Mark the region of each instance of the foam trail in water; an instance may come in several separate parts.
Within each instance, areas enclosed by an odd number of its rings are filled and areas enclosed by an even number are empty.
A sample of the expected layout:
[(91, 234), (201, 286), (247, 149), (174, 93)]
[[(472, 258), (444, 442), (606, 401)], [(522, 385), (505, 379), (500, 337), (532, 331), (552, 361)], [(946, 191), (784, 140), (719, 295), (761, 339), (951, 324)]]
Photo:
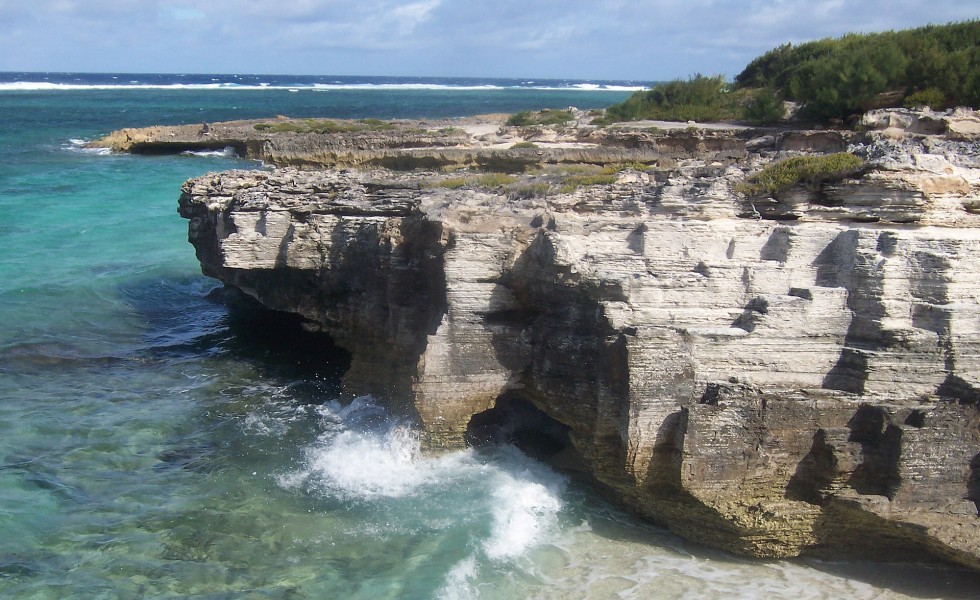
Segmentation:
[(495, 473), (492, 494), (492, 511), (493, 519), (491, 536), (483, 543), (482, 550), (492, 560), (512, 559), (523, 554), (526, 550), (540, 542), (546, 534), (556, 532), (558, 528), (557, 517), (563, 505), (561, 495), (565, 487), (566, 480), (539, 464), (533, 463), (512, 446), (501, 450), (505, 465), (512, 467)]
[(403, 497), (414, 494), (427, 484), (444, 480), (472, 460), (468, 452), (464, 452), (424, 458), (420, 456), (418, 435), (408, 426), (389, 417), (373, 399), (364, 396), (344, 408), (334, 401), (325, 405), (320, 411), (326, 429), (315, 446), (307, 450), (307, 463), (305, 468), (279, 478), (279, 483), (286, 487), (295, 487), (304, 483), (317, 492), (330, 496), (350, 500), (366, 500)]
[(316, 443), (307, 450), (303, 468), (277, 478), (283, 488), (304, 489), (314, 494), (368, 506), (386, 506), (401, 499), (411, 499), (413, 510), (436, 504), (449, 493), (456, 499), (451, 506), (441, 510), (437, 520), (450, 525), (426, 525), (455, 527), (460, 521), (473, 523), (469, 552), (447, 572), (441, 598), (476, 598), (476, 585), (482, 570), (520, 559), (532, 548), (559, 536), (558, 516), (562, 510), (566, 479), (512, 447), (501, 447), (485, 455), (469, 450), (432, 456), (421, 454), (418, 434), (403, 423), (391, 418), (371, 398), (359, 398), (346, 407), (330, 402), (320, 409), (324, 431)]
[(180, 153), (186, 156), (211, 157), (236, 158), (238, 155), (233, 146), (227, 146), (222, 149), (214, 150), (201, 150), (199, 151), (189, 150)]
[(90, 148), (85, 145), (89, 142), (81, 139), (73, 138), (68, 140), (68, 142), (62, 146), (65, 150), (82, 153), (106, 156), (112, 153), (110, 149), (106, 148)]
[(416, 83), (375, 83), (325, 84), (321, 83), (305, 84), (281, 84), (261, 83), (257, 85), (242, 84), (229, 82), (186, 84), (147, 84), (136, 82), (121, 83), (75, 84), (44, 82), (4, 82), (0, 83), (0, 92), (15, 91), (66, 91), (89, 90), (273, 90), (297, 91), (302, 90), (325, 91), (342, 90), (403, 90), (407, 91), (430, 90), (480, 91), (505, 89), (562, 90), (593, 91), (636, 91), (646, 89), (646, 86), (582, 83), (566, 85), (536, 85), (530, 86), (487, 84), (483, 85), (464, 84)]

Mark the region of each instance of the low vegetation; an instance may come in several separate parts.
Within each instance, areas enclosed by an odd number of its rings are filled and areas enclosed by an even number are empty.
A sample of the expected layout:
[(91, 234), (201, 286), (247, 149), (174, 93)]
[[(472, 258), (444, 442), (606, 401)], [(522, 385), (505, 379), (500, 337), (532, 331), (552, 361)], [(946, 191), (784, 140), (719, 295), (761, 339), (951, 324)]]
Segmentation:
[(545, 125), (543, 126), (565, 125), (574, 118), (568, 110), (546, 109), (538, 112), (526, 111), (521, 111), (510, 116), (506, 121), (506, 125), (515, 127), (526, 126)]
[(257, 123), (252, 127), (257, 131), (275, 133), (311, 133), (326, 134), (389, 130), (396, 127), (391, 123), (375, 119), (364, 119), (354, 122), (341, 122), (323, 119), (298, 119), (282, 121)]
[(599, 185), (610, 185), (618, 179), (620, 173), (628, 169), (637, 170), (644, 170), (647, 166), (636, 163), (619, 163), (602, 167), (591, 165), (580, 165), (563, 167), (558, 173), (559, 185), (559, 190), (564, 193), (568, 193), (580, 187)]
[(711, 121), (738, 120), (762, 125), (776, 123), (785, 116), (784, 100), (800, 104), (802, 117), (819, 122), (844, 121), (869, 109), (894, 106), (928, 106), (937, 109), (961, 105), (980, 106), (980, 20), (961, 23), (871, 34), (851, 34), (839, 38), (818, 40), (797, 45), (787, 44), (774, 49), (755, 59), (730, 84), (720, 76), (697, 75), (689, 79), (664, 82), (634, 94), (625, 101), (609, 108), (597, 124), (644, 119)]
[(733, 99), (729, 93), (730, 87), (722, 76), (710, 77), (699, 74), (685, 81), (677, 80), (660, 83), (649, 90), (635, 93), (625, 101), (607, 109), (607, 118), (614, 121), (622, 121), (646, 119), (677, 121), (716, 121), (735, 118), (736, 114)]
[(816, 120), (841, 119), (882, 105), (901, 106), (908, 97), (929, 90), (928, 102), (935, 110), (956, 105), (980, 106), (980, 20), (961, 23), (871, 34), (851, 34), (835, 39), (824, 39), (794, 46), (789, 44), (778, 47), (755, 59), (734, 79), (737, 87), (775, 87), (788, 100), (802, 103), (805, 115)]
[(814, 186), (827, 181), (839, 180), (845, 177), (856, 174), (864, 164), (860, 157), (844, 152), (815, 156), (799, 156), (768, 164), (758, 173), (751, 177), (737, 190), (749, 196), (766, 194), (771, 195), (801, 184)]
[(641, 171), (647, 169), (646, 165), (629, 162), (603, 166), (587, 164), (563, 165), (548, 165), (525, 177), (518, 177), (510, 174), (493, 172), (452, 177), (430, 180), (424, 183), (424, 187), (451, 189), (460, 189), (464, 188), (490, 190), (506, 193), (509, 197), (519, 198), (543, 197), (557, 192), (569, 193), (581, 187), (597, 185), (608, 185), (614, 183), (625, 170)]

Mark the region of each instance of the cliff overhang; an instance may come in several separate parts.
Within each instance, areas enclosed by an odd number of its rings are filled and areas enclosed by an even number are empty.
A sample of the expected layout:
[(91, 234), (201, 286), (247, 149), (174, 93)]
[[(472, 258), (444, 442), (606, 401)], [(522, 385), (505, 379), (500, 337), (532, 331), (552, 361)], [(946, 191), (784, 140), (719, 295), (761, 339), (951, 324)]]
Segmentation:
[[(941, 559), (980, 569), (980, 336), (980, 145), (971, 133), (896, 131), (893, 119), (868, 132), (576, 130), (544, 134), (575, 147), (554, 146), (541, 166), (495, 180), (458, 172), (284, 168), (211, 174), (185, 183), (179, 205), (204, 272), (246, 292), (270, 308), (297, 313), (352, 353), (352, 366), (344, 377), (345, 394), (376, 394), (417, 422), (430, 449), (504, 440), (517, 442), (560, 465), (595, 479), (635, 511), (692, 539), (751, 556), (780, 557), (804, 553)], [(774, 196), (746, 197), (735, 191), (748, 175), (780, 157), (843, 150), (862, 156), (867, 166), (849, 178), (786, 188)], [(626, 147), (642, 160), (623, 162), (619, 153)], [(604, 163), (620, 166), (597, 174)], [(515, 134), (502, 127), (495, 138)]]

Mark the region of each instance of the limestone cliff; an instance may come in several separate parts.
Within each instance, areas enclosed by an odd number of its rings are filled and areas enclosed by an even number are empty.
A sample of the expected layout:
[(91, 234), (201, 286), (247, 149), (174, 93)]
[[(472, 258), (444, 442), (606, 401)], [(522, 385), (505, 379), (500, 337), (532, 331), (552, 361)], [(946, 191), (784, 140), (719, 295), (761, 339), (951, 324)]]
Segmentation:
[[(689, 538), (745, 554), (774, 557), (810, 552), (942, 558), (980, 569), (980, 147), (974, 134), (939, 125), (923, 135), (895, 114), (867, 122), (869, 133), (807, 132), (709, 132), (677, 134), (583, 129), (573, 133), (578, 148), (639, 149), (650, 160), (618, 170), (608, 183), (547, 188), (530, 173), (496, 188), (438, 173), (284, 169), (213, 174), (185, 183), (179, 206), (205, 273), (245, 291), (271, 308), (298, 313), (353, 353), (344, 391), (385, 397), (417, 421), (432, 449), (507, 438), (602, 483), (629, 507)], [(850, 151), (868, 160), (863, 172), (842, 180), (782, 190), (774, 197), (744, 197), (734, 190), (747, 175), (776, 158), (822, 149)]]

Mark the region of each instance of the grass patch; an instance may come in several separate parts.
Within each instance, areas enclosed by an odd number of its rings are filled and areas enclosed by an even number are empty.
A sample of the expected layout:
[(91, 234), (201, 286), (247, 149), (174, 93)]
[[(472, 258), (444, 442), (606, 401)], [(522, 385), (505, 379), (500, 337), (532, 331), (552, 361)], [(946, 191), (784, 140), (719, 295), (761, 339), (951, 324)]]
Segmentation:
[(515, 177), (511, 175), (503, 173), (487, 173), (478, 177), (475, 182), (477, 186), (488, 188), (500, 188), (511, 184), (516, 181)]
[(861, 158), (848, 153), (843, 152), (818, 156), (800, 156), (768, 164), (758, 173), (752, 176), (736, 190), (751, 196), (765, 194), (771, 195), (800, 184), (815, 185), (831, 180), (837, 180), (856, 173), (864, 164)]
[(514, 176), (502, 173), (486, 173), (481, 175), (477, 175), (454, 177), (438, 180), (430, 180), (423, 183), (423, 187), (434, 187), (448, 189), (459, 189), (467, 187), (477, 187), (495, 189), (503, 188), (515, 183), (516, 179)]
[(535, 181), (533, 182), (516, 186), (511, 189), (511, 194), (514, 198), (523, 199), (548, 196), (551, 191), (551, 185), (546, 181)]
[(528, 141), (524, 141), (515, 144), (511, 146), (511, 149), (536, 149), (540, 147), (533, 142)]
[(340, 122), (323, 119), (303, 119), (278, 122), (268, 122), (258, 123), (252, 126), (256, 131), (272, 133), (313, 133), (324, 134), (347, 133), (366, 131), (377, 131), (393, 129), (395, 126), (391, 123), (375, 119), (363, 119), (355, 123), (347, 122)]
[(372, 130), (388, 130), (396, 128), (393, 123), (374, 118), (365, 118), (358, 121), (358, 122), (366, 126)]
[(527, 111), (521, 111), (510, 116), (506, 121), (506, 125), (518, 127), (523, 126), (550, 125), (565, 125), (575, 117), (567, 110), (545, 109), (537, 112)]
[(434, 183), (435, 187), (439, 187), (449, 189), (459, 189), (465, 187), (467, 184), (467, 178), (463, 177), (455, 177), (453, 178), (444, 179)]
[(581, 175), (573, 175), (562, 179), (560, 190), (565, 193), (569, 193), (580, 187), (584, 187), (598, 185), (608, 185), (614, 183), (618, 176), (614, 173), (597, 173), (590, 175), (583, 174)]
[(600, 167), (593, 165), (570, 165), (566, 167), (559, 173), (560, 179), (560, 190), (565, 193), (571, 192), (580, 187), (599, 185), (609, 185), (615, 183), (621, 173), (626, 170), (645, 171), (648, 167), (642, 163), (630, 162), (623, 162)]

